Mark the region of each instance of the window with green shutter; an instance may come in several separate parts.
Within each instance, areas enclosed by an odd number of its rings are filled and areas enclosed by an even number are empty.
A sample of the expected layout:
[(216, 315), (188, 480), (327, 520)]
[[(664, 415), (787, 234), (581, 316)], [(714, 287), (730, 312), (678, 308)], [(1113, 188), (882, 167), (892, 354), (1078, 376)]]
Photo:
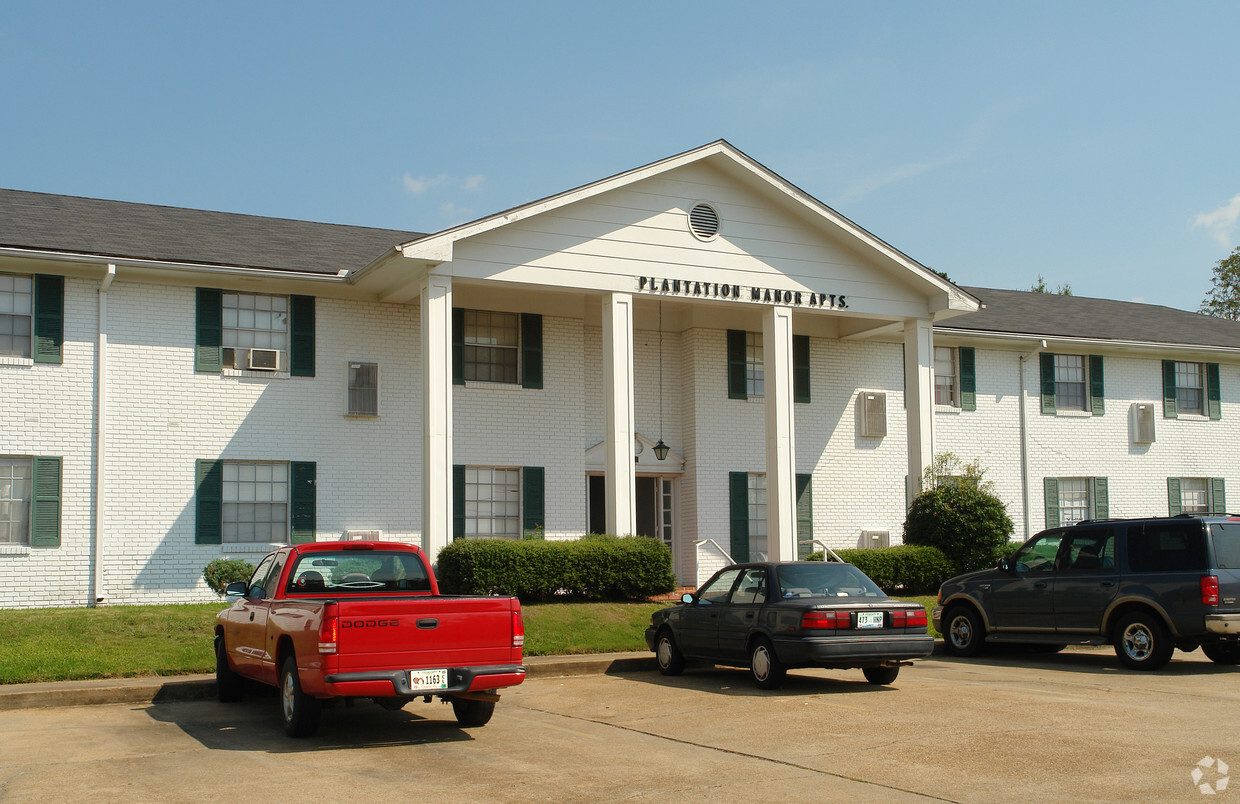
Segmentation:
[(452, 308), (452, 369), (453, 383), (459, 385), (473, 382), (518, 385), (527, 389), (542, 389), (544, 385), (544, 344), (542, 315), (529, 313), (518, 314), (506, 312)]
[(1058, 478), (1052, 477), (1044, 477), (1044, 499), (1045, 529), (1058, 527), (1060, 523)]
[(63, 362), (64, 317), (64, 277), (55, 275), (35, 275), (33, 286), (33, 360), (37, 363), (59, 364)]
[(975, 350), (971, 347), (958, 347), (960, 385), (960, 408), (965, 411), (976, 411), (976, 375)]
[(453, 465), (453, 474), (452, 478), (453, 486), (453, 540), (465, 537), (465, 479), (466, 467), (462, 465)]
[(542, 532), (545, 528), (545, 472), (543, 467), (522, 466), (522, 500), (523, 534), (528, 535)]
[(746, 386), (747, 365), (746, 354), (746, 333), (742, 330), (727, 330), (727, 363), (728, 399), (748, 399), (748, 394)]
[(1211, 478), (1169, 477), (1167, 481), (1168, 491), (1168, 507), (1169, 515), (1174, 516), (1182, 514), (1226, 513), (1225, 479), (1220, 477)]
[(294, 295), (289, 297), (290, 318), (289, 323), (290, 336), (289, 341), (289, 372), (291, 376), (308, 377), (315, 377), (315, 341), (316, 337), (315, 316), (315, 298), (311, 296)]
[(542, 316), (538, 314), (522, 313), (521, 318), (521, 384), (524, 389), (543, 389), (543, 341)]
[(1110, 517), (1109, 506), (1109, 488), (1108, 479), (1104, 477), (1045, 477), (1044, 482), (1044, 493), (1046, 528), (1069, 525), (1085, 520), (1106, 519)]
[(61, 457), (33, 457), (32, 464), (32, 483), (30, 543), (32, 547), (59, 547), (61, 543), (62, 469)]
[(810, 364), (810, 340), (808, 336), (794, 334), (792, 344), (793, 378), (793, 395), (795, 403), (811, 403), (811, 396), (810, 379), (811, 375)]
[(729, 472), (730, 543), (729, 552), (735, 562), (746, 562), (749, 558), (749, 507), (748, 472)]
[(222, 316), (222, 291), (217, 289), (198, 288), (196, 292), (196, 324), (195, 371), (218, 373), (222, 371), (222, 335), (223, 331)]
[(1089, 408), (1094, 416), (1104, 415), (1104, 386), (1103, 357), (1099, 355), (1090, 355), (1088, 359), (1089, 363), (1088, 381), (1089, 385)]
[(195, 544), (220, 544), (222, 532), (223, 478), (223, 461), (219, 460), (201, 459), (196, 461), (195, 502)]
[(1044, 351), (1040, 356), (1040, 379), (1041, 413), (1046, 414), (1056, 414), (1055, 355)]
[(317, 514), (317, 464), (313, 462), (295, 462), (290, 463), (289, 479), (290, 483), (289, 495), (290, 499), (290, 543), (296, 544), (316, 541)]
[(814, 550), (813, 541), (814, 537), (813, 518), (812, 482), (813, 478), (812, 474), (799, 474), (796, 477), (797, 538), (797, 560), (805, 560)]

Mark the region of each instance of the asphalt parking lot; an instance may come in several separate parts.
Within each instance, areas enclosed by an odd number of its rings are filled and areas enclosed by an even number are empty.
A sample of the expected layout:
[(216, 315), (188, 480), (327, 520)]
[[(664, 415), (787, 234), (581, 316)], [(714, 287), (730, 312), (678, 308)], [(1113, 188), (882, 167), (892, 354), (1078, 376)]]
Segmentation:
[[(412, 797), (443, 802), (758, 801), (921, 801), (1092, 800), (1201, 800), (1192, 772), (1206, 756), (1240, 768), (1240, 671), (1211, 664), (1201, 653), (1178, 654), (1166, 670), (1149, 675), (1121, 669), (1110, 650), (1074, 650), (1050, 657), (1019, 653), (968, 661), (936, 656), (904, 669), (892, 689), (865, 684), (859, 671), (794, 671), (780, 691), (757, 691), (743, 672), (718, 668), (695, 669), (673, 680), (643, 669), (562, 678), (538, 676), (504, 695), (490, 724), (480, 729), (460, 730), (446, 705), (415, 703), (393, 714), (368, 702), (326, 710), (319, 736), (306, 740), (289, 740), (279, 727), (274, 694), (226, 706), (208, 700), (0, 710), (0, 801), (197, 801), (260, 798), (265, 801), (330, 802)], [(1240, 791), (1224, 788), (1216, 761), (1200, 775), (1223, 799)]]

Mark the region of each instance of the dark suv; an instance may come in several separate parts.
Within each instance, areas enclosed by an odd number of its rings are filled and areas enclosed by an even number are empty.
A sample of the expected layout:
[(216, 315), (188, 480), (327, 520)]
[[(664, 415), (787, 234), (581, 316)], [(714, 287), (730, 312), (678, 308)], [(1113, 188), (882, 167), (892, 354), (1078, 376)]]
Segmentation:
[(994, 568), (965, 574), (942, 583), (932, 617), (950, 655), (975, 656), (986, 643), (1023, 643), (1052, 653), (1070, 644), (1113, 644), (1120, 661), (1133, 669), (1154, 670), (1167, 665), (1175, 648), (1190, 652), (1200, 646), (1213, 662), (1232, 665), (1240, 663), (1240, 515), (1202, 514), (1143, 519), (1090, 521), (1040, 532)]

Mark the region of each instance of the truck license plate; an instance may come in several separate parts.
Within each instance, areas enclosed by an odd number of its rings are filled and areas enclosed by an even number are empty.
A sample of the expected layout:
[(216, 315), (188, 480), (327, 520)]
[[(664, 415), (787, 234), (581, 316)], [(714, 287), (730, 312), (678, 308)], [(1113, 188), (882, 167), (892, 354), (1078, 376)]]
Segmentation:
[(435, 669), (417, 670), (410, 671), (409, 685), (412, 691), (439, 690), (448, 688), (448, 672), (446, 668)]
[(858, 612), (857, 617), (857, 628), (883, 628), (884, 616), (883, 612)]

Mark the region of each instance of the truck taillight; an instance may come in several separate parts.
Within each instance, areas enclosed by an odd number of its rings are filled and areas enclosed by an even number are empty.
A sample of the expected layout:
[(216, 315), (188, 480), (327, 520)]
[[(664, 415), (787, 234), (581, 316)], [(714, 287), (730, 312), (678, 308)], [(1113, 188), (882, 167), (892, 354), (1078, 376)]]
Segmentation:
[(517, 648), (523, 647), (524, 641), (524, 631), (522, 615), (518, 607), (512, 613), (512, 647)]
[(319, 630), (318, 649), (320, 654), (336, 654), (337, 646), (339, 631), (339, 620), (334, 611), (325, 611)]
[(1201, 600), (1203, 605), (1212, 606), (1217, 606), (1219, 603), (1219, 580), (1217, 576), (1211, 575), (1205, 575), (1200, 578), (1200, 582)]
[(926, 627), (929, 623), (924, 608), (913, 610), (896, 610), (891, 612), (891, 624), (893, 628), (918, 627)]
[(846, 629), (851, 627), (851, 613), (846, 611), (808, 611), (802, 616), (801, 627), (806, 630), (825, 629)]

